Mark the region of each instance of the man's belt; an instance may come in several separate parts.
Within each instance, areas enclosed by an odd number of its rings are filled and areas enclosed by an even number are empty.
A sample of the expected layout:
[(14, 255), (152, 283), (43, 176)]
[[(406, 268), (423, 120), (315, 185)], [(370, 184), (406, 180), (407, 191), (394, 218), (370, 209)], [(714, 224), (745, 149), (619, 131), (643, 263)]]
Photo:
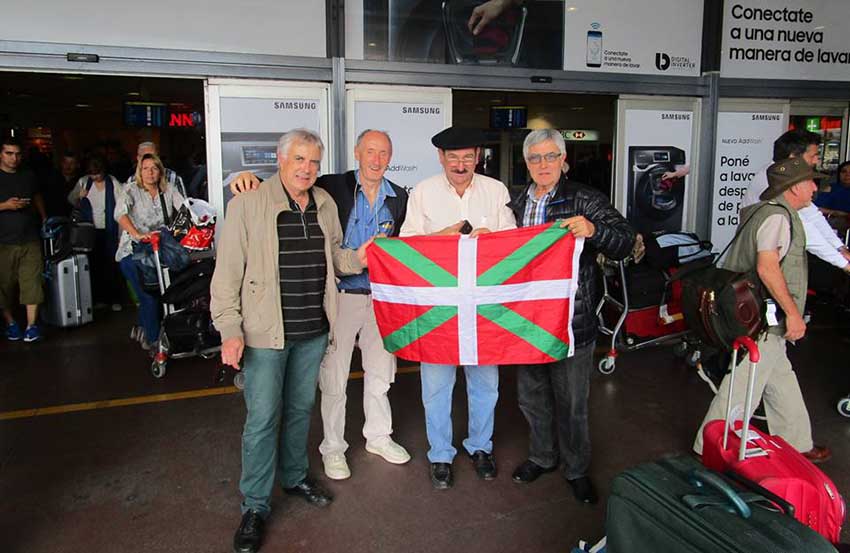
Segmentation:
[(340, 289), (339, 292), (344, 294), (367, 295), (371, 295), (371, 290), (363, 288), (357, 288), (353, 289)]

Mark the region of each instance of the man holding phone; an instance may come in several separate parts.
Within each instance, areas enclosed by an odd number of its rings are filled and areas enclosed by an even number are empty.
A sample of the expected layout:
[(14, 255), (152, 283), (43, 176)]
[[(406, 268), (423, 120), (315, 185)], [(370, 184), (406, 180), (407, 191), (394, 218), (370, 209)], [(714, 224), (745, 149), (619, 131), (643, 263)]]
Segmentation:
[[(33, 172), (19, 170), (22, 154), (21, 143), (14, 137), (4, 139), (0, 145), (0, 305), (6, 325), (6, 338), (11, 341), (33, 342), (41, 339), (41, 334), (37, 324), (38, 306), (44, 299), (42, 278), (43, 262), (40, 238), (40, 225), (46, 218), (45, 207)], [(26, 306), (27, 326), (24, 332), (14, 319), (13, 310), (19, 303)], [(14, 294), (16, 287), (20, 296), (15, 299)]]
[[(471, 237), (494, 231), (516, 228), (514, 213), (507, 206), (510, 199), (507, 188), (502, 182), (474, 172), (485, 138), (482, 131), (451, 127), (432, 137), (432, 144), (438, 148), (439, 159), (444, 171), (417, 184), (409, 199), (406, 218), (400, 233), (401, 237), (419, 235), (450, 235), (468, 232)], [(447, 489), (453, 486), (452, 461), (457, 452), (452, 443), (451, 405), (457, 366), (421, 363), (422, 396), (426, 420), (426, 431), (430, 447), (428, 454), (432, 484), (437, 489)], [(469, 434), (463, 444), (473, 463), (479, 478), (486, 480), (495, 478), (497, 471), (492, 449), (495, 406), (498, 398), (498, 367), (494, 365), (463, 366), (466, 378), (469, 410)]]

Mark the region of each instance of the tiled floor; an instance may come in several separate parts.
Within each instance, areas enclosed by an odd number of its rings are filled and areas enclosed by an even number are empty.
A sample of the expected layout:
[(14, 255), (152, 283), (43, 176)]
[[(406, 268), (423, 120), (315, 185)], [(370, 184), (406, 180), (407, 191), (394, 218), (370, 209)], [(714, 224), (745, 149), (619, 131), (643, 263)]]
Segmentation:
[[(604, 534), (605, 501), (613, 476), (629, 466), (667, 454), (687, 451), (712, 394), (708, 387), (664, 348), (622, 355), (614, 375), (593, 377), (591, 418), (594, 452), (592, 475), (604, 500), (592, 507), (577, 504), (559, 474), (549, 474), (527, 487), (513, 484), (509, 473), (526, 457), (527, 427), (517, 407), (514, 375), (510, 368), (503, 368), (494, 442), (500, 474), (494, 482), (478, 481), (466, 457), (455, 458), (456, 484), (451, 491), (435, 491), (430, 487), (418, 373), (400, 374), (391, 391), (396, 437), (414, 456), (407, 466), (392, 466), (362, 449), (362, 380), (350, 381), (347, 437), (352, 479), (333, 483), (323, 477), (317, 447), (322, 432), (317, 408), (310, 439), (312, 468), (337, 498), (330, 508), (319, 511), (290, 496), (276, 495), (263, 552), (567, 552), (580, 538), (595, 539)], [(240, 434), (245, 410), (238, 392), (223, 395), (0, 421), (0, 553), (126, 552), (227, 552), (239, 517)], [(132, 317), (127, 313), (104, 313), (97, 323), (80, 329), (52, 332), (44, 343), (29, 345), (0, 342), (0, 412), (219, 387), (217, 362), (192, 359), (173, 362), (164, 380), (154, 380), (148, 372), (149, 362), (125, 336)], [(816, 442), (830, 445), (835, 457), (823, 467), (845, 494), (850, 490), (850, 420), (837, 414), (835, 400), (850, 392), (848, 326), (826, 307), (807, 337), (792, 353), (814, 424)], [(466, 404), (460, 376), (454, 406), (456, 444), (465, 436)]]

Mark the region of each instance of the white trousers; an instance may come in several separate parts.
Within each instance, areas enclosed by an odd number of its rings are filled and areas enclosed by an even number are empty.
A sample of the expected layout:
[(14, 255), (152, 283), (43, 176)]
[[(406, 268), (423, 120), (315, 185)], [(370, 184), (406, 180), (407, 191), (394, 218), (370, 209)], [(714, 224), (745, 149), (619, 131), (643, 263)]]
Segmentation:
[[(812, 449), (813, 445), (810, 420), (797, 379), (787, 355), (785, 339), (777, 335), (767, 334), (758, 341), (761, 360), (757, 365), (757, 369), (752, 404), (754, 408), (763, 400), (770, 434), (780, 436), (801, 453)], [(702, 455), (703, 443), (703, 426), (710, 421), (725, 418), (730, 379), (728, 373), (723, 380), (717, 394), (712, 401), (698, 432), (693, 447), (695, 452)], [(743, 413), (749, 370), (749, 360), (744, 358), (735, 371), (734, 391), (732, 404), (734, 412)], [(739, 350), (739, 355), (747, 355)]]
[(347, 390), (351, 358), (356, 339), (361, 350), (364, 375), (364, 391), (363, 404), (365, 419), (363, 434), (368, 444), (379, 446), (392, 435), (392, 415), (387, 393), (394, 379), (397, 365), (396, 357), (385, 350), (377, 325), (372, 305), (372, 296), (341, 293), (339, 297), (339, 308), (334, 329), (334, 343), (328, 349), (321, 366), (319, 380), (324, 437), (319, 449), (323, 456), (336, 453), (345, 453), (349, 444), (344, 440)]

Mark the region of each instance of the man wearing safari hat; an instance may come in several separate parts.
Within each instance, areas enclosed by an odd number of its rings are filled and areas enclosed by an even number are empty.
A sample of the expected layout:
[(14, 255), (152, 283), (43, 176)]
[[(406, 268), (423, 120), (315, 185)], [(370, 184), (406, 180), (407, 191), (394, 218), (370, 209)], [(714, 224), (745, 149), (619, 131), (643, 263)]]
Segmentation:
[[(784, 315), (768, 321), (767, 331), (759, 338), (758, 345), (761, 355), (754, 388), (754, 406), (763, 399), (770, 433), (780, 436), (813, 462), (824, 462), (832, 455), (827, 447), (813, 446), (810, 420), (797, 379), (786, 352), (786, 340), (793, 342), (804, 337), (807, 327), (802, 315), (806, 298), (808, 276), (806, 250), (806, 235), (798, 211), (810, 205), (817, 186), (813, 180), (827, 176), (817, 173), (801, 158), (789, 158), (771, 165), (767, 170), (768, 186), (760, 196), (761, 201), (742, 210), (739, 233), (722, 264), (725, 269), (737, 272), (747, 272), (755, 269), (766, 290)], [(697, 435), (693, 448), (696, 453), (702, 454), (702, 428), (708, 421), (725, 418), (725, 405), (730, 383), (727, 374), (712, 402)], [(743, 405), (747, 386), (748, 371), (735, 371), (733, 406)]]
[[(418, 183), (409, 198), (406, 218), (400, 233), (402, 237), (418, 235), (449, 235), (468, 232), (472, 236), (516, 227), (514, 214), (507, 206), (510, 199), (507, 187), (499, 181), (474, 172), (484, 140), (483, 131), (451, 127), (432, 137), (432, 144), (438, 148), (439, 159), (444, 171)], [(436, 489), (448, 489), (453, 485), (452, 462), (457, 452), (452, 443), (451, 409), (457, 366), (421, 363), (422, 398), (425, 410), (426, 431), (430, 447), (427, 455), (430, 462), (431, 480)], [(498, 398), (498, 367), (494, 365), (464, 365), (467, 388), (469, 417), (468, 436), (462, 443), (471, 458), (479, 478), (489, 480), (495, 478), (497, 470), (492, 451), (495, 406)]]

